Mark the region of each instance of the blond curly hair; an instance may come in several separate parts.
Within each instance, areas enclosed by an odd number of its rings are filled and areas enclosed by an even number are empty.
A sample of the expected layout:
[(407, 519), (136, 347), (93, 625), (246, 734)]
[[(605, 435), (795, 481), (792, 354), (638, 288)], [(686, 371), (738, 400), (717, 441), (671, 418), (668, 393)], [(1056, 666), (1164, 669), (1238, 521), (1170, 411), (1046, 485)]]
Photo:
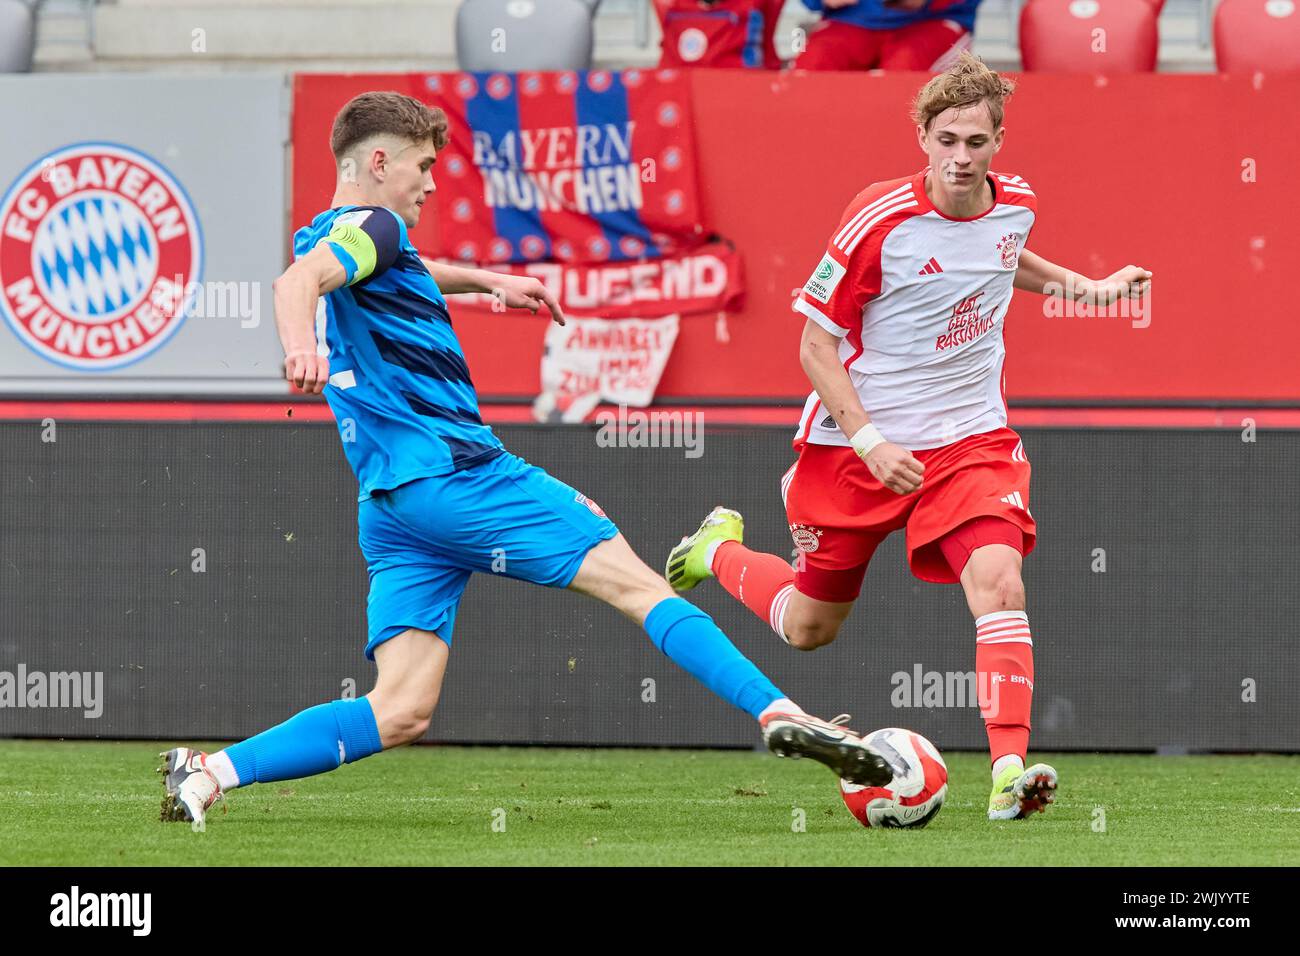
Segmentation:
[(1004, 105), (1015, 89), (1014, 82), (987, 67), (984, 63), (968, 51), (963, 51), (951, 68), (934, 76), (918, 93), (913, 103), (911, 117), (928, 132), (933, 120), (948, 109), (970, 107), (982, 102), (986, 104), (995, 131), (1002, 126), (1004, 114)]

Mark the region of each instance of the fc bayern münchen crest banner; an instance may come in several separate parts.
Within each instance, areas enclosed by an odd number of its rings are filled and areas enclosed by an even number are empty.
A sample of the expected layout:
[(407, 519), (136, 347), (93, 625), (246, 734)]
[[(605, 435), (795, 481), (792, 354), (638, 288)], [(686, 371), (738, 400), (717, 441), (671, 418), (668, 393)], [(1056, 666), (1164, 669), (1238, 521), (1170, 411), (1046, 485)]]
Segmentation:
[(197, 216), (185, 192), (163, 167), (143, 152), (116, 144), (91, 142), (67, 146), (44, 155), (20, 175), (0, 201), (0, 312), (21, 342), (53, 363), (88, 371), (109, 369), (134, 362), (160, 347), (183, 322), (187, 298), (200, 274), (202, 245)]
[(436, 167), (441, 255), (476, 262), (525, 262), (541, 260), (581, 263), (631, 260), (677, 254), (702, 243), (709, 233), (700, 221), (690, 89), (687, 76), (674, 70), (430, 74), (423, 77), (423, 99), (447, 112), (452, 136)]
[(280, 75), (167, 78), (130, 74), (100, 75), (93, 84), (73, 75), (0, 76), (0, 129), (5, 130), (0, 159), (0, 395), (21, 399), (30, 396), (283, 396), (290, 389), (282, 374), (282, 350), (272, 317), (272, 286), (285, 258), (283, 159), (288, 122), (288, 91)]

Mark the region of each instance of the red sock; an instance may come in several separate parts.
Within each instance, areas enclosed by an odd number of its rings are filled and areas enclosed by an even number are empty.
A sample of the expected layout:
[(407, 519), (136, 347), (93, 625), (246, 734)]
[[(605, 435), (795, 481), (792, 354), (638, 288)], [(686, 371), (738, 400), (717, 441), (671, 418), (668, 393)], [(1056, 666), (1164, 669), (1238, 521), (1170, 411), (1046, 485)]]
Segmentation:
[(784, 614), (793, 590), (794, 570), (781, 558), (774, 555), (753, 551), (734, 541), (726, 541), (718, 547), (713, 558), (712, 569), (715, 576), (725, 589), (761, 619), (767, 622), (782, 639), (786, 640), (783, 628)]
[(976, 620), (977, 634), (976, 665), (978, 687), (981, 695), (981, 714), (985, 721), (992, 761), (1012, 753), (1023, 760), (1026, 756), (1030, 731), (1030, 716), (1033, 687), (1033, 661), (1031, 632), (1024, 611), (1001, 611), (984, 615)]

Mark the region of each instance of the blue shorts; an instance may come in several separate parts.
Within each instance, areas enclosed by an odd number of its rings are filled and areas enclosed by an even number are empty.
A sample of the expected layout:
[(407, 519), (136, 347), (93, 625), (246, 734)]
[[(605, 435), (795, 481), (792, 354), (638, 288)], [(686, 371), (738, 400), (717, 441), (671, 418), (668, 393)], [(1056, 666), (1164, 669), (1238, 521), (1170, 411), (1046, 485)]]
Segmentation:
[(374, 648), (411, 627), (433, 632), (450, 645), (459, 603), (472, 572), (494, 573), (552, 587), (568, 587), (586, 554), (598, 543), (614, 537), (619, 531), (594, 501), (517, 456), (505, 452), (487, 462), (447, 475), (417, 479), (359, 502), (359, 542), (369, 569), (367, 658), (374, 660)]

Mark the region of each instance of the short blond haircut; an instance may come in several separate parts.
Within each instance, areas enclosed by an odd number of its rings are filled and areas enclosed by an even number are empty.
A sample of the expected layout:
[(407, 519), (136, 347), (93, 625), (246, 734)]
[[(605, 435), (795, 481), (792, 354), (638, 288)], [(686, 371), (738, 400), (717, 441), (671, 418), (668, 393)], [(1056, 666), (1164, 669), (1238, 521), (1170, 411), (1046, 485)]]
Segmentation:
[(928, 132), (933, 120), (948, 109), (972, 107), (982, 102), (986, 104), (995, 131), (1002, 126), (1004, 115), (1004, 105), (1015, 89), (1014, 82), (985, 66), (983, 62), (968, 51), (963, 51), (954, 65), (928, 81), (915, 98), (911, 113), (913, 120)]

